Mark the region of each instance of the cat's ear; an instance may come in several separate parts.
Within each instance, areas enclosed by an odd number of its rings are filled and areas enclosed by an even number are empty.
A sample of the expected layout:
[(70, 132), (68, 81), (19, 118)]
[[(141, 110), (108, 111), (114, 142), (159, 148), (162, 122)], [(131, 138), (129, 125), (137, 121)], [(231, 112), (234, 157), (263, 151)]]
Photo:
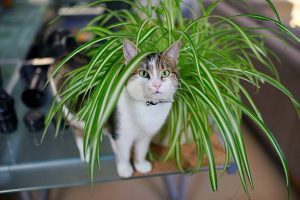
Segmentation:
[(180, 51), (181, 46), (182, 44), (181, 40), (177, 40), (179, 41), (174, 42), (169, 48), (164, 51), (163, 56), (167, 57), (169, 60), (177, 64), (178, 64), (178, 59)]
[(138, 53), (139, 52), (135, 44), (132, 42), (126, 39), (125, 41), (124, 39), (123, 46), (123, 51), (125, 60), (125, 64), (128, 64)]

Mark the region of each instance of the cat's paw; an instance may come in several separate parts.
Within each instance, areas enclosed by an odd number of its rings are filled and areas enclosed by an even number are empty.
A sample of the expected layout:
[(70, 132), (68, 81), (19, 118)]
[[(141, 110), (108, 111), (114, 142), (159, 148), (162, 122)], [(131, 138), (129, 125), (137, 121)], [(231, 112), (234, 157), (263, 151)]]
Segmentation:
[(136, 171), (140, 172), (141, 173), (147, 173), (151, 171), (152, 169), (152, 165), (151, 163), (147, 161), (142, 161), (144, 162), (135, 162), (134, 164)]
[(132, 176), (133, 172), (133, 170), (132, 166), (128, 163), (119, 163), (121, 164), (117, 164), (117, 171), (119, 176), (123, 178), (127, 178), (131, 176)]

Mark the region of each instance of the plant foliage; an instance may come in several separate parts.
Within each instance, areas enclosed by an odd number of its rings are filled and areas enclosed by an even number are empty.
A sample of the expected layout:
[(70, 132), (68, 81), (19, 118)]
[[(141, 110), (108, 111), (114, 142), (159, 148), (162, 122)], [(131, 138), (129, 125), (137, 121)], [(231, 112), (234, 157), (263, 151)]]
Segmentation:
[[(288, 90), (277, 79), (277, 73), (271, 58), (273, 54), (264, 44), (263, 39), (268, 36), (254, 32), (257, 27), (244, 27), (236, 23), (234, 19), (240, 17), (247, 17), (252, 19), (272, 22), (286, 35), (298, 42), (298, 38), (283, 25), (271, 1), (265, 0), (278, 18), (274, 19), (254, 14), (249, 14), (227, 17), (212, 14), (220, 1), (216, 1), (205, 7), (201, 0), (197, 1), (202, 14), (189, 19), (185, 18), (181, 11), (182, 7), (192, 10), (180, 0), (165, 0), (156, 5), (152, 5), (150, 0), (145, 6), (138, 1), (116, 0), (130, 5), (133, 10), (110, 10), (94, 19), (81, 31), (88, 31), (94, 34), (94, 39), (84, 44), (70, 54), (59, 64), (54, 72), (53, 76), (75, 55), (80, 52), (88, 55), (92, 58), (89, 64), (71, 72), (66, 84), (66, 89), (60, 92), (53, 103), (46, 120), (48, 127), (54, 117), (59, 124), (63, 116), (63, 105), (68, 104), (71, 112), (75, 112), (75, 102), (85, 97), (80, 109), (76, 114), (76, 119), (85, 121), (84, 149), (90, 151), (90, 168), (92, 177), (95, 164), (99, 159), (99, 148), (103, 137), (102, 130), (115, 106), (121, 91), (128, 78), (149, 52), (160, 52), (167, 48), (174, 41), (181, 39), (183, 43), (179, 58), (180, 84), (167, 124), (170, 132), (170, 149), (166, 157), (175, 156), (179, 169), (181, 169), (181, 156), (180, 141), (187, 129), (191, 129), (199, 157), (198, 168), (200, 165), (204, 153), (208, 157), (209, 173), (212, 189), (217, 191), (217, 174), (210, 137), (210, 117), (223, 137), (226, 154), (225, 169), (232, 157), (236, 164), (243, 187), (247, 193), (247, 178), (253, 188), (251, 175), (241, 127), (241, 117), (243, 113), (259, 126), (276, 151), (282, 163), (288, 186), (289, 186), (287, 163), (283, 153), (271, 132), (265, 124), (253, 101), (241, 82), (245, 81), (257, 88), (263, 83), (268, 83), (284, 93), (290, 98), (299, 113), (300, 105)], [(141, 52), (128, 65), (124, 65), (122, 46), (123, 39), (128, 39), (136, 43)], [(269, 70), (273, 77), (258, 71), (253, 64), (254, 60), (262, 64)], [(98, 0), (89, 6), (101, 6), (105, 3), (115, 0)], [(241, 100), (242, 95), (249, 101), (251, 106), (247, 107)], [(113, 24), (106, 23), (112, 18), (117, 19)]]

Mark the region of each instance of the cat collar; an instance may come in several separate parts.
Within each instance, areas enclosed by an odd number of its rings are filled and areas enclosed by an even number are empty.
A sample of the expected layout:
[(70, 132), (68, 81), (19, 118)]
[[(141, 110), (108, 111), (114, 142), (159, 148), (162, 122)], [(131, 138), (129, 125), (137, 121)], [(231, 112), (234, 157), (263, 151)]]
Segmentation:
[(147, 101), (146, 104), (146, 106), (156, 105), (160, 103), (171, 103), (171, 101), (157, 101), (155, 102), (151, 101)]

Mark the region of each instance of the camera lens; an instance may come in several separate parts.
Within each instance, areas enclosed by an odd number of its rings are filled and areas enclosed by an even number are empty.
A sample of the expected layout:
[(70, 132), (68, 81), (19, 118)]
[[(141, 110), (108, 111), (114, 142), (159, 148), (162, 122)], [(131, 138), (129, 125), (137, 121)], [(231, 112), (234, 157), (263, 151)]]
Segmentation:
[(46, 95), (44, 89), (45, 84), (47, 79), (46, 77), (47, 69), (46, 67), (42, 68), (43, 67), (27, 66), (23, 66), (21, 73), (27, 85), (26, 89), (23, 91), (22, 96), (22, 100), (25, 104), (26, 105), (31, 108), (36, 108), (40, 107), (44, 105), (46, 101)]

